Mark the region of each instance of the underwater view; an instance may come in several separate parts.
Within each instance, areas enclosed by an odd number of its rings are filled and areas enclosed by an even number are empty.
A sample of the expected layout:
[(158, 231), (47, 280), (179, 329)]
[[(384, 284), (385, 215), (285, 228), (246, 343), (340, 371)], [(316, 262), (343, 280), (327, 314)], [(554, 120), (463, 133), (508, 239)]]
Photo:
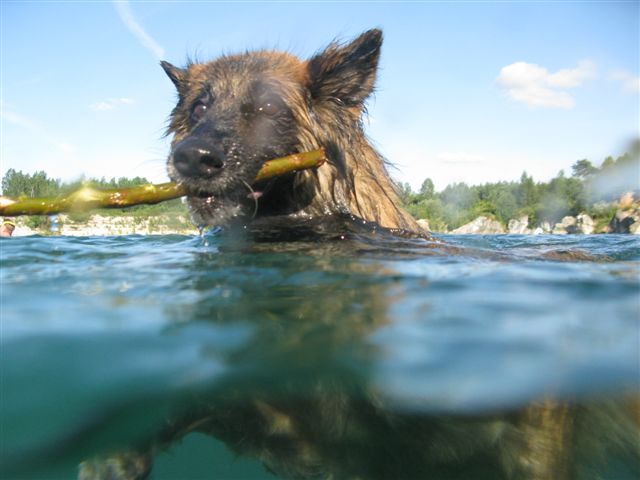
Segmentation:
[(634, 479), (640, 474), (638, 436), (640, 421), (640, 237), (628, 235), (440, 235), (438, 241), (353, 234), (341, 238), (253, 243), (212, 231), (202, 236), (21, 237), (0, 240), (0, 371), (0, 476), (4, 479), (69, 479), (81, 474), (87, 479), (117, 464), (154, 479), (384, 478), (465, 479), (527, 478)]

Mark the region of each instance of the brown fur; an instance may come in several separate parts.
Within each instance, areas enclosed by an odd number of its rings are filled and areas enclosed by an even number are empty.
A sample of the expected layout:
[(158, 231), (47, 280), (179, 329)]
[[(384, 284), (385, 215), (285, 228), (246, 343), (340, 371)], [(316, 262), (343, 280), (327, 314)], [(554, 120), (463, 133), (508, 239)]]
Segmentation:
[[(382, 39), (381, 31), (373, 30), (365, 33), (347, 45), (332, 44), (322, 52), (304, 62), (289, 54), (275, 51), (261, 51), (223, 57), (205, 64), (194, 63), (182, 70), (163, 62), (165, 69), (179, 91), (179, 101), (170, 120), (169, 133), (173, 135), (173, 151), (168, 163), (170, 176), (187, 187), (194, 198), (210, 195), (216, 203), (215, 207), (204, 206), (202, 200), (191, 198), (192, 213), (197, 222), (204, 224), (227, 224), (232, 217), (248, 220), (254, 211), (254, 205), (241, 199), (247, 193), (245, 184), (250, 182), (261, 163), (270, 158), (325, 147), (329, 162), (314, 171), (306, 171), (262, 185), (266, 193), (260, 200), (258, 216), (287, 215), (299, 219), (338, 214), (348, 214), (390, 229), (400, 229), (420, 234), (424, 233), (411, 216), (401, 208), (395, 187), (386, 170), (384, 160), (368, 141), (364, 133), (362, 118), (366, 99), (373, 90)], [(220, 174), (206, 180), (182, 175), (175, 167), (175, 151), (185, 139), (204, 138), (223, 153), (225, 165)], [(251, 96), (256, 83), (282, 103), (282, 118), (270, 119), (263, 116), (242, 117), (238, 112), (259, 102)], [(203, 95), (207, 97), (207, 115), (198, 122), (190, 121), (191, 110)], [(242, 166), (228, 174), (236, 163)], [(265, 133), (258, 137), (256, 131)]]

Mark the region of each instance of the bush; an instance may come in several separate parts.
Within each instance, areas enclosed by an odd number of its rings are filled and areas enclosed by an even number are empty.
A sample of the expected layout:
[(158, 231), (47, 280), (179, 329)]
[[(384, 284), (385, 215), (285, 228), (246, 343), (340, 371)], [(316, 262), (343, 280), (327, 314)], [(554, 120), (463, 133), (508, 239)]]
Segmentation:
[(27, 217), (25, 221), (25, 225), (29, 228), (36, 230), (48, 230), (50, 226), (50, 221), (48, 216), (37, 216), (33, 215)]

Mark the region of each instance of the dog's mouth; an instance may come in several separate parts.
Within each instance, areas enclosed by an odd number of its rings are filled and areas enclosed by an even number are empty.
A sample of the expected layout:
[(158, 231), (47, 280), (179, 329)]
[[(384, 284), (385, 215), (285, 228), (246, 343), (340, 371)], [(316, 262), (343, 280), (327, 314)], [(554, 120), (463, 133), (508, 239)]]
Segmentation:
[[(236, 172), (235, 176), (230, 178), (218, 178), (205, 181), (201, 179), (185, 179), (179, 178), (175, 180), (183, 187), (187, 193), (187, 197), (208, 204), (213, 204), (217, 201), (221, 201), (226, 199), (241, 202), (246, 200), (251, 201), (256, 201), (263, 197), (263, 196), (269, 188), (272, 182), (267, 180), (257, 181), (253, 171), (248, 172)], [(253, 183), (248, 180), (249, 177), (253, 179)]]
[[(215, 202), (215, 198), (222, 198), (226, 197), (223, 192), (217, 191), (204, 191), (200, 190), (190, 191), (189, 187), (181, 183), (182, 186), (184, 186), (187, 192), (187, 196), (191, 199), (197, 199), (207, 203), (211, 203)], [(263, 196), (264, 192), (263, 190), (259, 190), (254, 188), (247, 183), (245, 185), (248, 191), (245, 196), (246, 199), (251, 200), (258, 200)]]
[[(228, 164), (228, 168), (218, 171), (213, 175), (204, 175), (200, 177), (186, 176), (170, 160), (169, 165), (170, 177), (184, 188), (187, 193), (189, 206), (196, 221), (203, 224), (223, 223), (232, 217), (244, 218), (257, 216), (259, 209), (261, 214), (279, 214), (290, 209), (291, 192), (293, 188), (294, 174), (300, 170), (317, 167), (326, 161), (324, 149), (296, 153), (261, 161), (242, 162), (238, 161)], [(307, 196), (302, 199), (303, 203), (308, 200)]]
[[(225, 224), (235, 219), (243, 219), (255, 217), (258, 211), (260, 201), (264, 196), (270, 182), (258, 182), (253, 185), (237, 175), (234, 179), (223, 179), (205, 182), (188, 179), (177, 179), (178, 183), (183, 186), (187, 193), (187, 200), (189, 208), (195, 222), (201, 225), (216, 225)], [(250, 176), (255, 180), (255, 175)]]

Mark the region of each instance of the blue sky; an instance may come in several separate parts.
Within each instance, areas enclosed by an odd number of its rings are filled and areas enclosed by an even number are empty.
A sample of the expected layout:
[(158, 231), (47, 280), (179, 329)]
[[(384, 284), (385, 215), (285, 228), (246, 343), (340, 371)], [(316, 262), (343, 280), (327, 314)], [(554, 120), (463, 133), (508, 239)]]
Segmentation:
[(397, 168), (391, 175), (417, 189), (425, 178), (432, 178), (438, 191), (453, 182), (479, 183), (518, 179), (524, 169), (538, 181), (550, 179), (562, 168), (568, 173), (575, 160), (587, 158), (597, 165), (608, 155), (619, 156), (639, 133), (640, 2), (592, 2), (375, 2), (371, 1), (261, 2), (106, 2), (1, 1), (0, 89), (0, 175), (12, 168), (30, 173), (42, 169), (54, 178), (144, 176), (155, 182), (166, 180), (164, 164), (170, 144), (162, 135), (175, 98), (173, 86), (157, 64), (161, 58), (180, 66), (194, 53), (202, 59), (252, 48), (282, 48), (305, 59), (336, 38), (347, 40), (370, 28), (381, 27), (385, 35), (376, 95), (368, 103), (367, 133), (378, 148)]

